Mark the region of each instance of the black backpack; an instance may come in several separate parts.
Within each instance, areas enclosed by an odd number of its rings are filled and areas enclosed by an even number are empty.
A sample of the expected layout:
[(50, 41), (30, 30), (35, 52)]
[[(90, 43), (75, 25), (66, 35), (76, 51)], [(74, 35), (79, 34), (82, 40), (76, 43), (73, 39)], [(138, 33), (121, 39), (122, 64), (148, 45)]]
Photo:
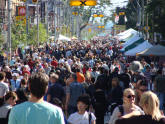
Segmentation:
[(122, 105), (118, 105), (117, 103), (112, 103), (114, 104), (111, 104), (110, 108), (109, 112), (110, 110), (111, 116), (113, 112), (116, 107), (118, 107), (122, 117), (124, 114), (124, 109)]

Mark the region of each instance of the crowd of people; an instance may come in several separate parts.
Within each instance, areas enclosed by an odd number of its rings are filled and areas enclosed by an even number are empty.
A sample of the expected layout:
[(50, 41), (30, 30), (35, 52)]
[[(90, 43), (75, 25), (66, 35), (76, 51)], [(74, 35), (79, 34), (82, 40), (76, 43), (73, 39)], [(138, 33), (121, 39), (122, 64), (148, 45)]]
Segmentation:
[(11, 124), (54, 124), (111, 124), (140, 123), (165, 124), (164, 111), (165, 113), (165, 62), (160, 61), (160, 57), (147, 56), (149, 57), (133, 56), (135, 57), (126, 56), (119, 50), (122, 48), (116, 40), (95, 40), (85, 41), (77, 41), (46, 43), (38, 47), (30, 46), (25, 49), (19, 48), (13, 52), (11, 60), (7, 62), (7, 58), (0, 54), (0, 121), (4, 124), (8, 123)]

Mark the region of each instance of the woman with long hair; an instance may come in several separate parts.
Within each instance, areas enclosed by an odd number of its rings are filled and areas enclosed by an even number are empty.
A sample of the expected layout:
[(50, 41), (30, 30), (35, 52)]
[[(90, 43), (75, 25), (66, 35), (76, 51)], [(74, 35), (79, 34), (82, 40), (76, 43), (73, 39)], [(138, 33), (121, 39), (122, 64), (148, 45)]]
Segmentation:
[(124, 90), (123, 97), (123, 105), (120, 105), (115, 108), (110, 119), (109, 124), (115, 124), (115, 121), (118, 119), (123, 117), (124, 118), (131, 115), (137, 115), (144, 114), (144, 112), (136, 105), (135, 104), (135, 94), (134, 90), (130, 89), (132, 88), (128, 88)]
[(143, 93), (140, 100), (140, 105), (143, 109), (145, 113), (145, 115), (136, 116), (128, 117), (130, 118), (125, 118), (117, 120), (115, 124), (133, 124), (131, 123), (136, 124), (165, 124), (165, 118), (161, 113), (159, 107), (159, 100), (156, 94), (150, 91), (146, 91), (148, 92)]

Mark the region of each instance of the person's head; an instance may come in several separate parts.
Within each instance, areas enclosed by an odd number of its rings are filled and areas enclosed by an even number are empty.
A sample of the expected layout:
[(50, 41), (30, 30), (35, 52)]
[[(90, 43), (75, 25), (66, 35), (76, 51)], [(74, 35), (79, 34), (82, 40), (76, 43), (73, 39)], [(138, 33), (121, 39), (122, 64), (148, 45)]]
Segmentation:
[(148, 87), (147, 82), (142, 80), (139, 84), (138, 89), (140, 97), (141, 97), (142, 94), (148, 90)]
[(48, 64), (46, 63), (44, 63), (46, 69), (47, 67), (48, 69)]
[(146, 91), (148, 92), (143, 93), (140, 100), (140, 105), (143, 109), (145, 113), (146, 114), (147, 114), (151, 115), (153, 119), (158, 120), (160, 119), (161, 115), (159, 108), (159, 100), (156, 94), (150, 91)]
[(73, 81), (73, 82), (77, 81), (77, 75), (74, 73), (70, 75), (70, 76)]
[(90, 72), (86, 72), (85, 78), (86, 80), (86, 82), (90, 82), (91, 80), (91, 73)]
[(27, 80), (25, 79), (21, 79), (21, 82), (20, 83), (22, 88), (26, 88), (27, 84)]
[(138, 61), (133, 61), (130, 65), (129, 69), (135, 73), (141, 72), (143, 68), (142, 64)]
[(27, 73), (26, 72), (23, 76), (24, 79), (28, 81), (30, 75)]
[(11, 68), (10, 70), (9, 66), (5, 66), (4, 69), (5, 72), (10, 72)]
[(146, 67), (146, 72), (150, 72), (150, 66), (148, 64)]
[(51, 83), (55, 83), (59, 78), (59, 76), (57, 74), (53, 73), (50, 75), (50, 81)]
[(135, 93), (133, 89), (129, 88), (128, 88), (124, 90), (123, 95), (123, 103), (126, 104), (131, 105), (129, 104), (134, 104), (135, 102)]
[(78, 68), (77, 67), (76, 72), (80, 72), (80, 69)]
[(125, 68), (124, 71), (125, 73), (129, 73), (129, 72), (128, 68)]
[(39, 99), (44, 96), (46, 92), (48, 87), (49, 77), (44, 73), (38, 73), (31, 75), (31, 77), (29, 79), (29, 89), (31, 94), (35, 97)]
[(85, 110), (87, 110), (90, 104), (90, 97), (86, 94), (79, 96), (77, 100), (77, 108), (79, 112), (82, 111), (80, 112), (85, 112)]
[(159, 69), (157, 72), (158, 75), (162, 75), (162, 69)]
[(4, 81), (5, 79), (6, 74), (4, 72), (0, 72), (0, 81)]
[(17, 98), (17, 94), (15, 92), (11, 91), (7, 93), (4, 98), (6, 104), (7, 103), (10, 105), (14, 106), (16, 104)]
[(117, 77), (113, 77), (115, 78), (112, 78), (112, 87), (120, 86), (119, 85), (119, 79)]
[(38, 72), (42, 73), (46, 73), (45, 72), (44, 68), (40, 68), (38, 71)]
[(13, 73), (12, 76), (13, 80), (17, 80), (18, 74), (17, 73)]
[(118, 73), (119, 72), (119, 68), (117, 67), (116, 66), (113, 72)]

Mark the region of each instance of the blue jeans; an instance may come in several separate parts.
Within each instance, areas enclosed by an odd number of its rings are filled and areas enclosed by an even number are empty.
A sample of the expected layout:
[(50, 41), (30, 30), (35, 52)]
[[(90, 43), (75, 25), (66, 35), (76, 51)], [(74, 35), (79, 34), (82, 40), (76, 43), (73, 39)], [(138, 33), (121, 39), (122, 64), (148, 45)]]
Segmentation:
[(163, 110), (165, 113), (165, 105), (164, 107), (165, 103), (165, 93), (159, 92), (156, 93), (159, 99), (160, 103), (160, 110)]

